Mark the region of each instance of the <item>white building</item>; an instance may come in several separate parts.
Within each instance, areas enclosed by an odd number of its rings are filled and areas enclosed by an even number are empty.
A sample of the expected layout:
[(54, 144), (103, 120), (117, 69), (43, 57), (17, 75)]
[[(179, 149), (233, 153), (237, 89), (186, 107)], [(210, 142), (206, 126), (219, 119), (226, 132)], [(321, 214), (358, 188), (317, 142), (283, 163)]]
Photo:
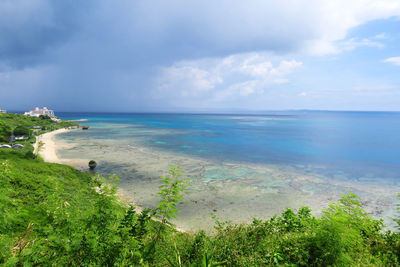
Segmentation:
[(57, 122), (57, 123), (61, 122), (61, 119), (53, 117), (51, 117), (51, 120)]
[(0, 113), (3, 113), (4, 114), (8, 112), (5, 110), (1, 110), (0, 108)]
[(47, 109), (47, 107), (43, 107), (43, 109), (39, 109), (39, 107), (36, 107), (35, 109), (28, 112), (25, 112), (24, 115), (29, 116), (34, 116), (38, 117), (42, 115), (46, 115), (51, 117), (55, 117), (54, 112), (55, 111)]

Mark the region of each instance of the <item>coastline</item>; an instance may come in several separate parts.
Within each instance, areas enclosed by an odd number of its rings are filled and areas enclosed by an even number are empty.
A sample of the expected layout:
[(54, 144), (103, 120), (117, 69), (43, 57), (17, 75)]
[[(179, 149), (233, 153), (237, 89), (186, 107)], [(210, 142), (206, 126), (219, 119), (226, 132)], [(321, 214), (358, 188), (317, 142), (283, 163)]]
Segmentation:
[[(56, 144), (53, 139), (54, 136), (61, 133), (69, 131), (69, 129), (65, 128), (64, 128), (56, 130), (38, 136), (34, 145), (34, 154), (38, 154), (42, 157), (45, 162), (63, 164), (64, 161), (60, 159), (57, 155), (56, 150)], [(39, 146), (40, 142), (44, 143), (43, 144), (40, 148)]]
[[(57, 150), (69, 148), (70, 144), (54, 140), (54, 137), (59, 134), (74, 130), (76, 129), (63, 128), (43, 134), (37, 137), (36, 142), (34, 145), (34, 153), (39, 155), (45, 162), (63, 164), (71, 166), (81, 171), (86, 169), (89, 160), (81, 158), (67, 159), (60, 158), (57, 154)], [(40, 142), (42, 142), (42, 147), (38, 147)]]
[[(332, 179), (309, 173), (305, 174), (295, 170), (276, 169), (276, 167), (253, 164), (229, 163), (219, 163), (204, 159), (171, 153), (139, 145), (123, 139), (98, 139), (85, 133), (78, 138), (54, 138), (60, 133), (69, 131), (69, 129), (47, 133), (40, 139), (48, 145), (43, 147), (40, 153), (46, 161), (69, 165), (82, 171), (87, 170), (87, 164), (90, 159), (95, 159), (99, 164), (97, 172), (109, 174), (114, 173), (121, 179), (117, 195), (122, 202), (134, 205), (138, 213), (145, 208), (155, 208), (160, 176), (164, 175), (170, 165), (178, 164), (184, 168), (185, 176), (192, 185), (185, 196), (185, 202), (179, 205), (178, 219), (173, 221), (180, 231), (189, 231), (204, 230), (211, 232), (215, 223), (209, 214), (214, 214), (221, 220), (231, 221), (235, 223), (248, 223), (252, 218), (267, 219), (287, 208), (297, 209), (302, 206), (307, 206), (311, 208), (314, 216), (320, 216), (322, 209), (338, 199), (342, 193), (352, 192), (361, 197), (364, 206), (368, 213), (379, 218), (384, 218), (387, 226), (392, 227), (390, 222), (395, 210), (393, 207), (396, 190), (384, 185), (378, 185), (364, 181), (343, 181)], [(82, 155), (89, 158), (80, 159)], [(61, 154), (57, 155), (59, 149)]]
[[(69, 144), (61, 142), (60, 140), (56, 141), (54, 139), (56, 135), (77, 129), (62, 128), (57, 130), (53, 131), (37, 136), (36, 141), (34, 145), (34, 154), (38, 154), (45, 162), (52, 163), (62, 164), (70, 166), (82, 171), (86, 170), (89, 159), (84, 159), (80, 158), (74, 159), (64, 159), (60, 158), (57, 154), (57, 149), (63, 149), (71, 147)], [(134, 206), (136, 212), (141, 212), (145, 209), (140, 206), (122, 189), (118, 187), (117, 196), (121, 201)], [(41, 141), (43, 143), (41, 147), (38, 146)], [(177, 230), (182, 231), (182, 229), (176, 227)]]
[[(146, 147), (140, 144), (141, 136), (135, 140), (122, 138), (106, 138), (90, 135), (86, 132), (73, 137), (61, 138), (60, 143), (68, 142), (69, 148), (64, 149), (58, 146), (61, 150), (60, 157), (71, 160), (82, 155), (95, 159), (99, 162), (98, 172), (116, 174), (120, 179), (118, 196), (126, 202), (131, 203), (137, 207), (133, 199), (144, 208), (155, 208), (157, 197), (156, 193), (160, 184), (159, 177), (165, 174), (170, 165), (180, 165), (184, 171), (184, 177), (190, 182), (191, 186), (185, 196), (185, 201), (179, 205), (179, 213), (173, 223), (186, 231), (204, 230), (211, 233), (215, 224), (210, 214), (216, 215), (221, 221), (231, 221), (235, 223), (249, 223), (253, 218), (268, 219), (282, 212), (285, 208), (299, 209), (302, 205), (310, 207), (313, 215), (320, 216), (323, 209), (327, 207), (331, 202), (337, 201), (343, 193), (352, 192), (359, 196), (366, 211), (377, 218), (384, 218), (387, 226), (393, 228), (391, 219), (395, 213), (395, 208), (394, 204), (397, 200), (397, 189), (387, 185), (377, 184), (373, 181), (354, 181), (334, 179), (311, 173), (304, 173), (288, 166), (280, 166), (224, 162), (220, 162), (187, 155), (164, 151), (150, 147)], [(152, 133), (148, 131), (143, 131), (146, 135), (151, 137)], [(136, 133), (142, 134), (136, 129)]]

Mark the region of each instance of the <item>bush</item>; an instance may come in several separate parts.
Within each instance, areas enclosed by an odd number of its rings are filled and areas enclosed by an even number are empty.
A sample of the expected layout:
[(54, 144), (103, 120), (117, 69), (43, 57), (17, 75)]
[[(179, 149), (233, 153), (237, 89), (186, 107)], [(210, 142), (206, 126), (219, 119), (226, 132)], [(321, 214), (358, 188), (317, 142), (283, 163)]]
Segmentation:
[(24, 126), (17, 126), (14, 130), (14, 132), (13, 130), (14, 135), (19, 136), (29, 136), (30, 134), (30, 129)]
[(47, 115), (40, 115), (39, 118), (41, 120), (51, 120), (51, 117)]
[(0, 123), (0, 141), (3, 142), (8, 142), (9, 140), (10, 135), (11, 137), (12, 132), (11, 128), (7, 125), (1, 122)]

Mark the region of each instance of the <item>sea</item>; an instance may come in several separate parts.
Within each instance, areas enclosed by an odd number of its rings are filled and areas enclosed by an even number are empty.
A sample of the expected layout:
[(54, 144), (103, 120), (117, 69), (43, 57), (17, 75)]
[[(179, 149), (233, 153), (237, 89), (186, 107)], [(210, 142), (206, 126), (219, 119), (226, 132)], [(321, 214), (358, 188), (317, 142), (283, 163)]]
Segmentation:
[(157, 194), (161, 176), (167, 174), (170, 165), (180, 165), (184, 176), (191, 184), (185, 195), (185, 200), (179, 206), (180, 213), (174, 223), (187, 231), (203, 229), (212, 232), (216, 219), (236, 223), (248, 223), (254, 218), (267, 219), (282, 212), (286, 208), (297, 209), (303, 205), (311, 207), (316, 216), (321, 216), (330, 203), (338, 200), (342, 194), (351, 192), (359, 196), (364, 208), (374, 217), (383, 218), (389, 228), (394, 226), (393, 220), (396, 216), (397, 195), (400, 191), (400, 112), (292, 111), (272, 111), (261, 114), (209, 114), (105, 113), (63, 112), (55, 114), (65, 120), (81, 120), (80, 124), (90, 126), (89, 130), (74, 130), (57, 135), (56, 140), (64, 144), (57, 152), (60, 158), (78, 160), (82, 163), (92, 159), (98, 162), (97, 173), (105, 176), (115, 174), (120, 178), (119, 187), (122, 194), (138, 207), (147, 208), (155, 207), (159, 198)]

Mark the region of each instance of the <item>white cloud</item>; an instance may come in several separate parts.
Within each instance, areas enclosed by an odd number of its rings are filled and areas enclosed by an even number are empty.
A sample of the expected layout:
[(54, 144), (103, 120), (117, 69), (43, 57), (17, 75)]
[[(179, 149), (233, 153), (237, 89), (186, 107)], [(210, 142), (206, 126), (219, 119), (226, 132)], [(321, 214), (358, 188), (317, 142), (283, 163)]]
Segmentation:
[[(344, 0), (338, 0), (334, 1), (328, 0), (323, 0), (310, 3), (310, 11), (315, 18), (312, 21), (313, 25), (309, 25), (310, 29), (315, 34), (315, 38), (309, 40), (305, 40), (305, 49), (308, 53), (316, 55), (323, 55), (342, 52), (339, 41), (344, 40), (350, 29), (374, 20), (400, 16), (400, 1), (396, 0), (384, 0), (380, 1), (372, 0), (354, 0), (350, 1)], [(359, 45), (380, 46), (379, 44), (366, 41), (357, 40)], [(303, 16), (311, 15), (303, 12)], [(303, 26), (301, 22), (298, 22), (300, 27)], [(310, 22), (310, 18), (305, 20)]]
[(257, 90), (256, 88), (259, 82), (260, 81), (254, 80), (248, 80), (250, 81), (246, 81), (238, 83), (233, 84), (225, 88), (218, 90), (211, 96), (209, 100), (213, 102), (222, 102), (230, 98), (237, 98), (246, 97), (255, 93), (259, 94), (263, 93), (263, 90), (259, 88)]
[[(184, 49), (175, 50), (183, 53), (189, 47), (195, 49), (195, 55), (208, 56), (225, 55), (255, 51), (268, 51), (288, 53), (297, 52), (321, 55), (341, 52), (337, 42), (345, 39), (351, 29), (370, 21), (400, 16), (400, 0), (299, 0), (295, 1), (291, 0), (270, 1), (260, 0), (242, 1), (238, 0), (222, 1), (205, 0), (196, 2), (180, 0), (164, 1), (150, 1), (132, 1), (132, 4), (120, 4), (127, 16), (114, 15), (122, 20), (123, 26), (130, 25), (130, 30), (126, 33), (136, 41), (145, 45), (157, 43), (159, 47), (167, 47), (172, 44), (180, 46), (182, 41)], [(105, 4), (104, 11), (114, 10), (114, 3)], [(179, 34), (180, 29), (184, 29), (184, 34)]]
[(255, 94), (262, 94), (265, 88), (289, 82), (288, 75), (292, 73), (302, 66), (302, 62), (294, 60), (283, 60), (274, 64), (271, 56), (260, 53), (249, 53), (229, 56), (222, 58), (212, 58), (190, 61), (186, 61), (178, 62), (169, 67), (162, 69), (160, 76), (156, 79), (158, 89), (155, 95), (159, 96), (175, 94), (178, 97), (196, 96), (215, 101), (222, 101), (228, 98), (237, 98), (246, 97)]
[(384, 62), (389, 63), (391, 63), (395, 65), (400, 66), (400, 57), (392, 57), (385, 59)]
[(266, 75), (270, 74), (269, 73), (273, 68), (272, 62), (260, 60), (260, 56), (257, 54), (254, 56), (252, 56), (247, 59), (245, 59), (240, 68), (240, 72), (246, 73), (254, 77), (258, 77)]
[(206, 70), (201, 69), (193, 66), (184, 65), (182, 66), (172, 66), (163, 70), (163, 76), (160, 81), (160, 89), (167, 90), (176, 87), (178, 82), (181, 89), (182, 95), (198, 95), (199, 93), (207, 91), (215, 87), (216, 84), (222, 82), (222, 78), (217, 76), (213, 75)]
[(384, 46), (384, 44), (380, 42), (376, 41), (366, 38), (361, 39), (357, 38), (352, 38), (348, 40), (346, 40), (344, 41), (339, 43), (339, 49), (342, 51), (346, 51), (353, 50), (359, 47), (368, 47), (383, 48)]

